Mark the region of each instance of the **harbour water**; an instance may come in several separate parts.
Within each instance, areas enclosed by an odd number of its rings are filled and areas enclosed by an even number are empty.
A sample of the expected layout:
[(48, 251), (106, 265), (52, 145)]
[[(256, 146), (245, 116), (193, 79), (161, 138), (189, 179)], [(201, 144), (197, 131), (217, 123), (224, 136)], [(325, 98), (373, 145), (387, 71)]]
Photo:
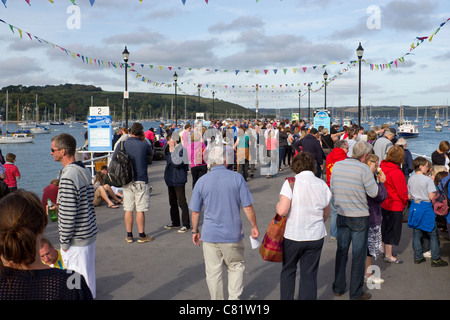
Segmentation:
[[(18, 183), (18, 187), (34, 192), (40, 197), (45, 186), (49, 184), (52, 179), (57, 177), (59, 172), (63, 168), (59, 162), (54, 162), (53, 158), (50, 154), (51, 142), (51, 138), (56, 135), (63, 132), (73, 135), (77, 141), (77, 147), (84, 146), (84, 135), (87, 130), (81, 123), (75, 123), (71, 125), (66, 125), (50, 126), (53, 131), (49, 134), (36, 134), (33, 143), (19, 144), (8, 144), (0, 145), (4, 157), (8, 153), (12, 153), (16, 154), (16, 164), (22, 176)], [(441, 132), (436, 132), (434, 128), (434, 118), (429, 128), (422, 128), (422, 121), (419, 122), (420, 137), (409, 139), (407, 147), (413, 154), (413, 158), (419, 155), (430, 157), (432, 152), (438, 148), (439, 143), (443, 140), (450, 140), (450, 128), (445, 126)], [(143, 122), (144, 129), (147, 130), (151, 127), (157, 128), (158, 122)], [(375, 120), (375, 125), (381, 126), (388, 119), (380, 118)], [(9, 130), (17, 129), (15, 125), (9, 124)], [(368, 129), (367, 125), (363, 126)], [(4, 125), (3, 130), (6, 130)]]

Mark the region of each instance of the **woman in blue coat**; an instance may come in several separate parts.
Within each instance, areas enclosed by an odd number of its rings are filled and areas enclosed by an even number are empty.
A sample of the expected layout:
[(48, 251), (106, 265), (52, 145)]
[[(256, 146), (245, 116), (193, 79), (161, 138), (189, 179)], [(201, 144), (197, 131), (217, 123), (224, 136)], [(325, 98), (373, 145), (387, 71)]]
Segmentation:
[[(166, 166), (164, 174), (164, 179), (168, 189), (171, 223), (163, 228), (168, 229), (179, 229), (178, 232), (183, 233), (187, 232), (190, 228), (189, 210), (185, 194), (185, 186), (187, 182), (188, 168), (188, 159), (187, 150), (182, 146), (179, 135), (175, 132), (170, 137), (169, 135), (167, 143), (169, 148), (169, 152), (166, 156)], [(178, 206), (181, 210), (181, 222), (180, 218)]]

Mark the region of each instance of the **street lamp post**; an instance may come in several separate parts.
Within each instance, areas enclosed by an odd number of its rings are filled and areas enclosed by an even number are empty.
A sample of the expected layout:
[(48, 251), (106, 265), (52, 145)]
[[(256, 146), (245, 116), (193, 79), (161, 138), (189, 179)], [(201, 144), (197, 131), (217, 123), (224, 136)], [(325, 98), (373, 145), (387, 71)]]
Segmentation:
[(324, 95), (324, 110), (327, 111), (327, 82), (328, 75), (326, 71), (326, 69), (323, 75), (324, 81), (324, 90), (325, 88)]
[(311, 87), (311, 83), (308, 83), (307, 87), (308, 89), (308, 121), (310, 121), (310, 95)]
[(201, 86), (199, 83), (197, 87), (198, 91), (198, 112), (202, 111), (200, 109), (200, 96)]
[(212, 117), (214, 122), (215, 118), (215, 111), (214, 107), (216, 106), (214, 106), (215, 100), (214, 102), (215, 98), (215, 91), (212, 92), (213, 100), (213, 117)]
[(175, 84), (175, 124), (177, 128), (178, 111), (177, 94), (177, 84), (178, 76), (176, 72), (175, 72), (173, 76)]
[(361, 43), (359, 43), (359, 47), (356, 50), (359, 62), (359, 81), (358, 100), (358, 123), (360, 127), (361, 125), (361, 61), (363, 56), (364, 50), (361, 45)]
[(128, 63), (129, 57), (129, 53), (126, 46), (122, 54), (125, 64), (125, 90), (124, 94), (125, 104), (125, 128), (128, 129), (128, 95), (127, 76)]
[(301, 91), (299, 88), (298, 94), (299, 100), (298, 111), (299, 117), (298, 115), (298, 119), (300, 122), (301, 112)]

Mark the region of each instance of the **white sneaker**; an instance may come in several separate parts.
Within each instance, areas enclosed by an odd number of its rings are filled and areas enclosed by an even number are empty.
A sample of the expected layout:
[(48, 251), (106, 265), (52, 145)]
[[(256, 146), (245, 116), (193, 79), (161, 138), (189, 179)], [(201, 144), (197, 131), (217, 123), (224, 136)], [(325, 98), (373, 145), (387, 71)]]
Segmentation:
[(431, 258), (431, 251), (430, 250), (428, 251), (424, 253), (423, 252), (423, 257), (427, 258)]
[(184, 226), (180, 228), (181, 229), (176, 232), (180, 233), (186, 233), (189, 229), (186, 227)]
[(364, 280), (367, 284), (367, 282), (371, 282), (373, 284), (380, 284), (384, 283), (384, 279), (383, 279), (373, 276), (368, 277), (364, 276)]

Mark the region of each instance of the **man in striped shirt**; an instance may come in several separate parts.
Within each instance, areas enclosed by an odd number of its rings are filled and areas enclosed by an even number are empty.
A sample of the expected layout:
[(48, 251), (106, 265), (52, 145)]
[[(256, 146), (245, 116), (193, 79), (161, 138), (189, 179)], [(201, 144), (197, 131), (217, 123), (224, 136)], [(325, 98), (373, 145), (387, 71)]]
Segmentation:
[(334, 165), (330, 183), (332, 194), (335, 200), (335, 204), (338, 212), (337, 223), (338, 232), (337, 237), (337, 245), (335, 271), (335, 280), (333, 284), (333, 290), (336, 296), (340, 296), (345, 292), (346, 286), (346, 266), (350, 244), (352, 245), (352, 265), (349, 295), (351, 299), (370, 299), (371, 295), (363, 292), (365, 268), (365, 263), (367, 255), (367, 251), (369, 220), (369, 213), (367, 199), (367, 195), (373, 198), (377, 196), (378, 192), (378, 187), (371, 169), (365, 163), (372, 152), (372, 147), (368, 142), (360, 141), (353, 146), (353, 156), (344, 160), (338, 162)]
[(96, 218), (93, 202), (94, 198), (94, 190), (89, 172), (82, 163), (75, 161), (76, 139), (69, 134), (63, 133), (52, 138), (51, 143), (51, 153), (56, 161), (60, 162), (64, 167), (61, 174), (57, 200), (58, 212), (58, 221), (59, 237), (61, 248), (61, 255), (66, 269), (71, 269), (83, 275), (95, 299), (96, 293), (95, 262), (95, 254), (97, 227)]

